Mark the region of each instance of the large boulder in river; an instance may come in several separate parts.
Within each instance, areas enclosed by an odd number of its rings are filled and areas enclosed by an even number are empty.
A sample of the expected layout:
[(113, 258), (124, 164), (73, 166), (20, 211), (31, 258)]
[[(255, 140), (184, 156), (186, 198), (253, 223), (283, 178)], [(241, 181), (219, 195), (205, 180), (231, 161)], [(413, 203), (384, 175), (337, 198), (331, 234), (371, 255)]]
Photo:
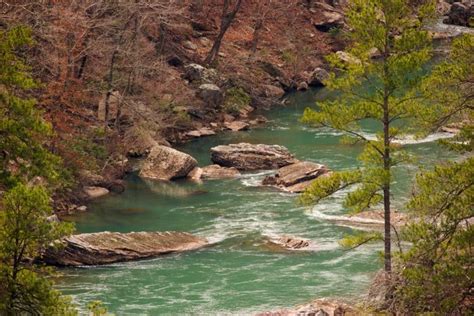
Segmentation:
[(211, 148), (211, 160), (217, 164), (226, 167), (234, 167), (240, 170), (266, 170), (275, 169), (297, 162), (293, 155), (285, 147), (277, 145), (254, 144), (244, 143), (237, 144), (222, 145)]
[(62, 266), (98, 265), (157, 257), (166, 254), (194, 250), (208, 245), (207, 240), (184, 232), (134, 232), (128, 233), (106, 232), (100, 232), (98, 233), (92, 233), (75, 235), (67, 237), (60, 241), (64, 247), (59, 250), (52, 248), (48, 249), (43, 256), (42, 261), (48, 264)]
[(304, 191), (311, 183), (315, 179), (322, 175), (327, 174), (329, 171), (327, 167), (323, 165), (307, 161), (299, 162), (280, 168), (276, 175), (266, 177), (261, 184), (275, 186), (289, 192), (296, 193)]
[(157, 180), (170, 180), (187, 176), (189, 172), (197, 166), (197, 162), (194, 158), (187, 154), (166, 146), (157, 145), (152, 148), (149, 155), (144, 162), (140, 171), (139, 176), (143, 178)]

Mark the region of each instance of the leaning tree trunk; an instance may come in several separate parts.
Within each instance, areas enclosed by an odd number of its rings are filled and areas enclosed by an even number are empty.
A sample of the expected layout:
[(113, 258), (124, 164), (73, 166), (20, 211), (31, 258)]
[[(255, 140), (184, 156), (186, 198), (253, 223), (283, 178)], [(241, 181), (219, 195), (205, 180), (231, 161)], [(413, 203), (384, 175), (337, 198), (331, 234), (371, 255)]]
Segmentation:
[(209, 53), (204, 62), (207, 65), (213, 64), (216, 61), (224, 35), (232, 23), (235, 17), (241, 6), (242, 0), (237, 0), (233, 10), (228, 12), (229, 5), (231, 0), (224, 0), (224, 3), (221, 23), (219, 33)]

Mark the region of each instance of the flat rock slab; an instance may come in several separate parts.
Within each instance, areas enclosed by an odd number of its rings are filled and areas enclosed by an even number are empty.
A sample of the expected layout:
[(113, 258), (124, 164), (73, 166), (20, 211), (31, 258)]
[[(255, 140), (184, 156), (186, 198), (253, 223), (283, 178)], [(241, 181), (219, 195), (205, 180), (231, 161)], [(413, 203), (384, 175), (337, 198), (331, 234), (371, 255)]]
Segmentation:
[[(347, 226), (372, 230), (382, 230), (384, 227), (384, 212), (376, 210), (377, 211), (365, 211), (354, 215), (348, 216), (336, 216), (332, 219), (333, 218), (328, 218), (330, 221)], [(406, 225), (408, 220), (408, 216), (404, 213), (392, 210), (391, 215), (391, 223), (396, 227), (400, 227)]]
[(51, 248), (46, 251), (42, 259), (45, 263), (53, 265), (63, 266), (101, 265), (113, 263), (151, 258), (170, 253), (176, 253), (198, 249), (208, 245), (208, 240), (183, 232), (134, 232), (128, 233), (106, 232), (81, 234), (64, 238), (61, 242), (64, 244), (64, 248), (58, 251)]
[(266, 185), (274, 186), (286, 191), (294, 193), (298, 193), (303, 191), (311, 184), (313, 180), (321, 176), (329, 173), (329, 169), (323, 165), (307, 161), (299, 162), (280, 168), (275, 176), (267, 176), (261, 184)]
[(277, 169), (290, 164), (295, 163), (298, 161), (285, 147), (277, 145), (254, 144), (244, 143), (237, 144), (222, 145), (211, 148), (211, 160), (216, 164), (226, 167), (234, 167), (242, 171), (261, 170), (266, 170)]
[(216, 134), (214, 130), (213, 130), (209, 128), (205, 127), (196, 130), (190, 131), (186, 133), (186, 136), (193, 137), (198, 137), (211, 136)]
[(310, 303), (298, 306), (293, 309), (286, 309), (274, 311), (269, 311), (255, 314), (258, 316), (323, 316), (346, 316), (365, 315), (360, 311), (355, 308), (345, 303), (336, 300), (326, 299), (316, 299)]

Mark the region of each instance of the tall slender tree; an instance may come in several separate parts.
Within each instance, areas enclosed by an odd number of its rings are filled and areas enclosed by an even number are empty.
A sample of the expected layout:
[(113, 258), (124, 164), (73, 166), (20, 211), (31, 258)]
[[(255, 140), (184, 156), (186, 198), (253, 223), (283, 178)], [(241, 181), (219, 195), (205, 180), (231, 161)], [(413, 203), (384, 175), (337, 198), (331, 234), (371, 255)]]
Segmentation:
[[(333, 54), (328, 59), (331, 65), (340, 72), (337, 77), (334, 72), (326, 83), (329, 88), (340, 92), (340, 96), (333, 100), (321, 102), (318, 109), (306, 109), (302, 121), (318, 127), (329, 127), (343, 132), (347, 135), (346, 140), (364, 143), (364, 149), (360, 157), (362, 169), (332, 173), (329, 177), (317, 179), (302, 197), (304, 203), (314, 203), (336, 192), (353, 185), (357, 185), (354, 191), (347, 194), (344, 205), (354, 212), (359, 212), (382, 204), (384, 212), (384, 268), (387, 273), (391, 272), (392, 266), (391, 243), (391, 200), (392, 168), (407, 159), (396, 139), (413, 130), (416, 124), (411, 124), (422, 114), (430, 111), (419, 92), (421, 79), (424, 75), (423, 66), (431, 59), (431, 40), (429, 34), (422, 29), (423, 23), (434, 11), (434, 1), (427, 1), (414, 5), (408, 0), (355, 0), (350, 2), (346, 15), (349, 30), (347, 34), (350, 45), (346, 51)], [(374, 120), (379, 128), (375, 139), (369, 138), (363, 133), (360, 123), (366, 120)], [(352, 240), (358, 244), (380, 237), (373, 234), (364, 234)], [(375, 51), (380, 58), (372, 58)]]
[(48, 220), (48, 216), (52, 215), (49, 195), (44, 187), (34, 185), (33, 178), (40, 176), (45, 180), (58, 180), (59, 159), (48, 151), (45, 143), (51, 132), (50, 126), (43, 120), (41, 112), (37, 110), (35, 99), (27, 98), (28, 90), (36, 86), (23, 59), (19, 57), (18, 51), (32, 43), (29, 29), (24, 27), (16, 27), (6, 31), (0, 31), (0, 162), (2, 166), (0, 173), (0, 189), (7, 190), (0, 205), (0, 285), (0, 315), (69, 315), (74, 313), (67, 301), (52, 286), (51, 282), (45, 277), (49, 271), (33, 264), (33, 260), (41, 255), (41, 251), (54, 240), (71, 232), (72, 227), (66, 224)]

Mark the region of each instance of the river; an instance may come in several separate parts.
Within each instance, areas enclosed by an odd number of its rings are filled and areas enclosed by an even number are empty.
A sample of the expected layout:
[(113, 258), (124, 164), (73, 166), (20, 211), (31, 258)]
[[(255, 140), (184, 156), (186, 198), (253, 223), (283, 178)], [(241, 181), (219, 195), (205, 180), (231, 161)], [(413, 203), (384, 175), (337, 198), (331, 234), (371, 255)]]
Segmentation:
[[(122, 195), (112, 195), (89, 204), (89, 211), (73, 217), (79, 232), (117, 231), (121, 232), (178, 230), (190, 232), (208, 238), (215, 245), (198, 251), (162, 257), (157, 259), (95, 267), (63, 269), (58, 287), (66, 294), (72, 295), (76, 303), (82, 307), (92, 300), (102, 300), (110, 311), (118, 315), (175, 315), (179, 314), (208, 315), (246, 315), (279, 307), (289, 307), (320, 297), (332, 297), (357, 298), (365, 291), (373, 275), (382, 265), (379, 254), (383, 244), (367, 245), (353, 251), (343, 251), (337, 241), (353, 230), (327, 221), (326, 216), (337, 216), (345, 213), (338, 195), (315, 207), (305, 207), (297, 204), (297, 196), (258, 185), (267, 172), (245, 174), (238, 179), (205, 181), (202, 185), (181, 181), (168, 184), (146, 183), (135, 176), (129, 176), (127, 189)], [(241, 142), (285, 145), (299, 159), (322, 163), (334, 170), (353, 168), (359, 164), (356, 158), (362, 147), (339, 144), (340, 134), (330, 130), (316, 130), (298, 123), (304, 108), (328, 96), (325, 88), (289, 95), (286, 106), (276, 107), (264, 114), (270, 120), (265, 126), (244, 132), (229, 132), (210, 137), (198, 139), (179, 148), (195, 157), (202, 167), (210, 163), (210, 148), (214, 145)], [(403, 141), (409, 151), (418, 157), (417, 165), (430, 167), (436, 161), (448, 158), (448, 153), (433, 141), (446, 135), (438, 134), (422, 140), (407, 139)], [(277, 252), (265, 246), (263, 236), (291, 235), (311, 239), (313, 246), (311, 251)], [(419, 168), (416, 164), (398, 166), (395, 171), (394, 196), (395, 206), (401, 206), (411, 190), (411, 180)], [(365, 132), (370, 137), (378, 127), (368, 121)]]

